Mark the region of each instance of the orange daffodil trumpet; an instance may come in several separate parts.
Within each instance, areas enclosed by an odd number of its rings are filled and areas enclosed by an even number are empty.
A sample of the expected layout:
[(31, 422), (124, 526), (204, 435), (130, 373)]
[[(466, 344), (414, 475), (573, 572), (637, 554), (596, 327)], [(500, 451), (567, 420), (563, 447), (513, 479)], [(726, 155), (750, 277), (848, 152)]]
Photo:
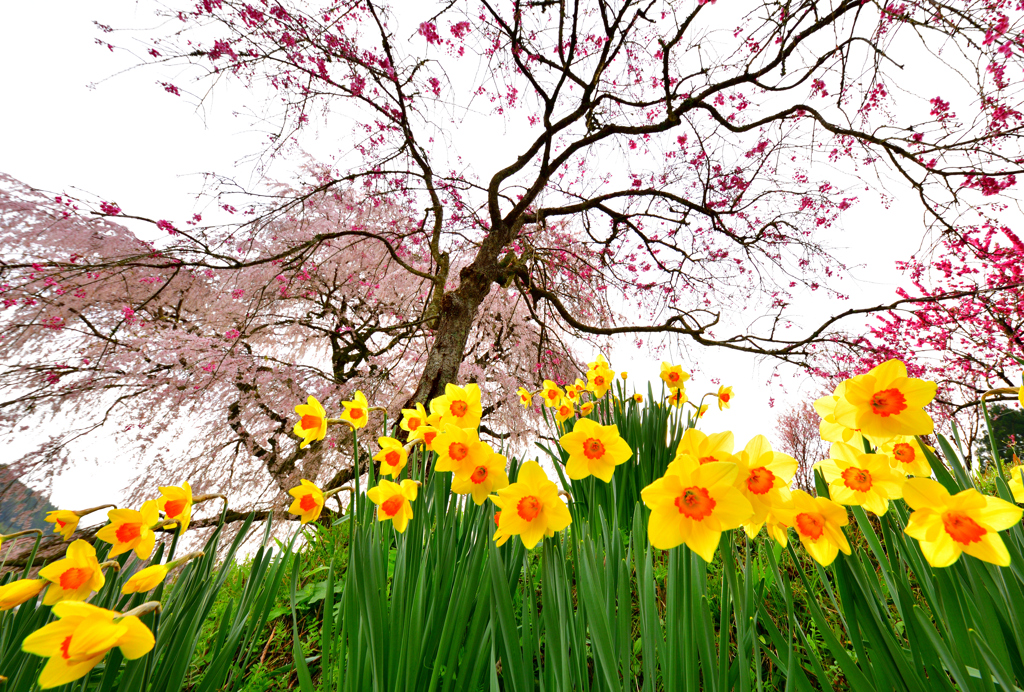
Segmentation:
[(413, 516), (411, 504), (417, 497), (419, 483), (406, 479), (400, 485), (387, 480), (381, 480), (379, 484), (367, 491), (367, 498), (378, 506), (377, 513), (378, 521), (381, 522), (390, 520), (398, 533), (403, 533)]
[(752, 504), (753, 516), (742, 526), (749, 537), (754, 538), (768, 519), (774, 508), (784, 503), (786, 499), (781, 492), (788, 489), (798, 468), (798, 462), (791, 456), (773, 451), (768, 440), (763, 435), (757, 435), (744, 448), (732, 458), (738, 467), (736, 486), (747, 500)]
[(902, 498), (902, 487), (906, 479), (904, 475), (891, 466), (889, 458), (886, 454), (867, 454), (850, 445), (840, 442), (836, 442), (831, 445), (830, 458), (815, 464), (815, 469), (820, 469), (829, 485), (829, 496), (839, 504), (861, 506), (880, 517), (886, 513), (889, 500)]
[(301, 419), (295, 425), (293, 429), (294, 434), (302, 439), (299, 449), (307, 447), (311, 442), (324, 440), (327, 432), (327, 420), (326, 411), (316, 398), (308, 395), (307, 404), (296, 405), (295, 410)]
[(48, 512), (43, 521), (54, 524), (53, 532), (61, 535), (64, 541), (69, 541), (76, 530), (80, 519), (94, 512), (108, 508), (116, 508), (115, 505), (108, 504), (87, 509), (74, 511), (68, 510), (56, 510)]
[(108, 512), (109, 524), (100, 529), (96, 534), (96, 538), (113, 545), (108, 556), (113, 557), (133, 549), (140, 560), (149, 559), (155, 544), (155, 535), (154, 530), (160, 523), (158, 503), (155, 499), (143, 503), (139, 510), (123, 509), (115, 509)]
[(19, 579), (11, 582), (0, 587), (0, 612), (11, 609), (37, 597), (50, 582), (45, 579)]
[(847, 380), (844, 393), (835, 404), (834, 418), (839, 425), (859, 431), (876, 443), (884, 442), (898, 435), (923, 435), (932, 433), (934, 427), (931, 419), (923, 409), (935, 396), (937, 388), (936, 383), (908, 377), (906, 366), (900, 360), (892, 359), (877, 366), (867, 373)]
[(567, 507), (560, 498), (557, 486), (549, 479), (536, 461), (531, 460), (522, 464), (515, 482), (489, 497), (501, 510), (496, 517), (497, 529), (493, 537), (499, 546), (515, 535), (519, 535), (526, 549), (533, 549), (544, 536), (553, 536), (556, 531), (560, 531), (571, 525), (571, 516)]
[(106, 582), (101, 567), (96, 557), (95, 548), (84, 540), (76, 540), (69, 545), (64, 558), (44, 566), (39, 572), (39, 577), (50, 582), (43, 600), (43, 605), (52, 605), (62, 601), (84, 601), (95, 591), (99, 591)]
[(985, 496), (973, 488), (951, 495), (939, 482), (926, 478), (913, 478), (907, 480), (903, 490), (905, 502), (914, 510), (905, 529), (906, 534), (918, 540), (924, 557), (932, 567), (946, 567), (956, 562), (962, 553), (1003, 567), (1010, 566), (1010, 556), (998, 532), (1020, 523), (1024, 509), (998, 498)]
[(134, 660), (146, 655), (155, 645), (153, 634), (137, 616), (160, 608), (158, 603), (149, 603), (122, 615), (87, 603), (63, 602), (54, 606), (53, 614), (59, 619), (26, 636), (21, 647), (26, 652), (49, 659), (39, 677), (39, 688), (46, 689), (63, 685), (83, 677), (98, 664), (111, 649), (118, 647), (125, 659)]
[(737, 528), (750, 520), (754, 511), (752, 505), (735, 486), (739, 468), (735, 463), (721, 462), (701, 463), (692, 455), (683, 455), (670, 463), (665, 475), (640, 491), (642, 500), (652, 513), (648, 521), (648, 537), (652, 546), (661, 550), (667, 550), (684, 543), (708, 563), (712, 561), (723, 531)]
[(605, 482), (611, 482), (615, 467), (627, 461), (632, 455), (632, 450), (619, 434), (616, 425), (603, 426), (589, 419), (584, 418), (578, 421), (573, 430), (560, 438), (560, 445), (570, 456), (565, 466), (566, 475), (573, 480), (579, 480), (593, 475)]
[(801, 490), (792, 490), (790, 506), (773, 509), (773, 513), (782, 523), (795, 529), (804, 547), (814, 560), (823, 566), (828, 566), (833, 562), (840, 551), (847, 555), (851, 554), (851, 547), (842, 530), (849, 522), (846, 508), (834, 501), (824, 497), (814, 497)]
[(509, 480), (506, 472), (507, 462), (507, 457), (492, 451), (488, 446), (480, 461), (474, 467), (463, 466), (459, 473), (455, 474), (451, 484), (451, 491), (457, 494), (470, 495), (476, 505), (482, 505), (491, 493), (509, 486)]

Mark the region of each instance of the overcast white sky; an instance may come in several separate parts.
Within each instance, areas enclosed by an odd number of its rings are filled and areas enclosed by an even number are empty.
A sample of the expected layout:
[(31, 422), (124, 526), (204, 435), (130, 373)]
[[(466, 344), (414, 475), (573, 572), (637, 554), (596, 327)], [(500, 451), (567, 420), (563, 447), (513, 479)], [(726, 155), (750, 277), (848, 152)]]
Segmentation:
[[(162, 76), (149, 69), (129, 70), (139, 59), (95, 43), (103, 35), (92, 20), (117, 27), (153, 27), (152, 3), (101, 0), (12, 3), (5, 9), (0, 31), (0, 89), (5, 105), (0, 110), (0, 170), (30, 185), (59, 194), (63, 191), (87, 193), (154, 218), (185, 220), (193, 214), (204, 171), (234, 172), (238, 178), (249, 181), (249, 168), (235, 163), (259, 148), (262, 135), (246, 128), (246, 120), (232, 115), (241, 103), (230, 94), (207, 101), (202, 113), (157, 86)], [(773, 387), (767, 383), (775, 364), (731, 353), (705, 353), (677, 348), (656, 355), (637, 350), (627, 338), (609, 355), (614, 369), (630, 371), (630, 382), (646, 392), (645, 380), (656, 380), (662, 358), (702, 371), (688, 388), (693, 399), (703, 391), (718, 389), (709, 379), (717, 378), (735, 388), (733, 409), (720, 414), (714, 406), (702, 427), (706, 430), (734, 429), (740, 446), (757, 433), (771, 434), (774, 418), (789, 402), (809, 397), (809, 383), (786, 370)], [(897, 203), (887, 211), (866, 191), (860, 204), (844, 219), (845, 232), (831, 241), (856, 268), (853, 279), (840, 286), (853, 300), (840, 304), (822, 299), (808, 302), (802, 317), (808, 325), (828, 316), (830, 311), (894, 300), (894, 288), (902, 282), (893, 262), (917, 251), (922, 231), (920, 214), (912, 204)], [(83, 450), (84, 464), (52, 482), (52, 501), (61, 506), (109, 503), (110, 478), (100, 476), (116, 448)], [(114, 44), (125, 42), (115, 34)], [(774, 396), (777, 408), (768, 406)]]

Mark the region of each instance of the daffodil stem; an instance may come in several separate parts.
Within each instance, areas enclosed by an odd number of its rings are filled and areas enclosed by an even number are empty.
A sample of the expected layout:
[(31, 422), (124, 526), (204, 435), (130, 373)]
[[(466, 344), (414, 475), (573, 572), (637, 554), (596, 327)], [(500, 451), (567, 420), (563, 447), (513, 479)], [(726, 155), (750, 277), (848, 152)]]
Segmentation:
[(222, 499), (226, 504), (227, 500), (225, 495), (217, 493), (213, 493), (209, 494), (205, 494), (194, 497), (192, 501), (193, 505), (197, 504), (214, 499)]
[(324, 497), (325, 501), (328, 498), (346, 491), (350, 493), (354, 493), (355, 491), (352, 485), (346, 484), (339, 487), (330, 490), (324, 493)]
[(101, 570), (105, 568), (111, 568), (115, 571), (120, 571), (120, 563), (115, 560), (109, 560), (99, 564), (99, 567)]
[(140, 617), (155, 612), (160, 613), (162, 609), (160, 602), (156, 601), (148, 601), (114, 618), (115, 622), (122, 618), (131, 616)]
[(73, 511), (73, 513), (77, 515), (80, 518), (84, 517), (92, 513), (103, 509), (110, 508), (116, 509), (118, 507), (114, 504), (106, 504), (82, 510)]
[(0, 535), (0, 541), (6, 540), (34, 533), (41, 536), (43, 533), (43, 531), (39, 529), (28, 529), (5, 535)]
[(194, 551), (180, 557), (172, 561), (165, 564), (165, 567), (169, 570), (173, 569), (194, 559), (204, 557), (205, 553), (202, 551)]

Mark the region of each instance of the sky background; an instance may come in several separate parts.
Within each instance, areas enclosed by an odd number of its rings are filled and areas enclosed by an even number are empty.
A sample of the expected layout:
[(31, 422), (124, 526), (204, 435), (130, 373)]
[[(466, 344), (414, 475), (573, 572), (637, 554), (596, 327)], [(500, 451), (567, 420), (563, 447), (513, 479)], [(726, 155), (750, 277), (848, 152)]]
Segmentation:
[[(181, 221), (207, 209), (196, 201), (207, 170), (230, 174), (246, 183), (258, 182), (246, 157), (260, 148), (264, 135), (247, 127), (247, 119), (234, 113), (245, 106), (242, 92), (228, 88), (206, 101), (200, 110), (158, 86), (170, 76), (151, 69), (130, 69), (141, 61), (137, 54), (96, 44), (99, 37), (117, 45), (131, 42), (118, 33), (106, 35), (92, 22), (133, 29), (159, 27), (150, 3), (80, 0), (14, 4), (6, 8), (0, 31), (0, 91), (7, 105), (0, 109), (0, 170), (31, 186), (58, 194), (65, 192), (115, 202), (128, 212)], [(691, 400), (717, 388), (717, 382), (733, 386), (735, 395), (731, 410), (719, 413), (714, 404), (702, 426), (706, 431), (733, 429), (739, 446), (760, 432), (773, 439), (774, 419), (796, 401), (809, 399), (817, 393), (808, 378), (783, 366), (772, 384), (768, 384), (778, 364), (735, 353), (703, 351), (674, 341), (655, 352), (638, 348), (626, 337), (608, 355), (614, 370), (627, 370), (638, 391), (646, 391), (646, 380), (656, 380), (662, 359), (698, 371), (687, 387)], [(921, 212), (898, 190), (889, 191), (897, 198), (889, 208), (883, 207), (875, 193), (866, 190), (828, 242), (852, 268), (850, 277), (834, 286), (852, 297), (845, 303), (814, 295), (801, 302), (792, 317), (809, 326), (845, 309), (895, 300), (895, 287), (906, 284), (894, 264), (918, 250), (923, 233)], [(46, 484), (54, 504), (63, 507), (111, 502), (111, 481), (125, 470), (111, 461), (116, 455), (116, 439), (110, 438), (82, 450), (82, 462)], [(286, 180), (286, 167), (270, 171)], [(487, 156), (500, 158), (501, 152), (491, 147)]]

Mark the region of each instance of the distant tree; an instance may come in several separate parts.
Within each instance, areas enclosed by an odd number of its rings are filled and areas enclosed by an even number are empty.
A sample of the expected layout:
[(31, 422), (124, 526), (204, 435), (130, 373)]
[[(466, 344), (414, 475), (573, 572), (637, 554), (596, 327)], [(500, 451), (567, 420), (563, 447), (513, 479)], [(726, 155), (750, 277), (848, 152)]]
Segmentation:
[[(1011, 463), (1015, 454), (1019, 458), (1024, 458), (1024, 410), (1000, 404), (990, 406), (990, 416), (992, 423), (992, 432), (995, 439), (997, 452), (1004, 463)], [(980, 471), (994, 464), (989, 439), (987, 435), (977, 442), (976, 447)]]
[[(293, 437), (294, 407), (312, 393), (335, 412), (358, 389), (387, 411), (392, 425), (411, 396), (437, 323), (437, 301), (429, 275), (429, 238), (401, 206), (363, 198), (355, 190), (320, 193), (225, 245), (223, 253), (244, 259), (233, 269), (160, 262), (164, 255), (106, 218), (86, 218), (8, 178), (0, 178), (0, 228), (7, 252), (17, 251), (33, 269), (4, 287), (0, 357), (8, 365), (0, 368), (0, 414), (17, 434), (26, 433), (23, 416), (74, 421), (70, 426), (46, 425), (32, 430), (41, 444), (14, 467), (21, 475), (59, 474), (75, 440), (115, 430), (124, 455), (146, 460), (128, 480), (142, 497), (157, 484), (187, 479), (200, 491), (211, 488), (266, 500), (295, 485), (299, 475), (337, 485), (352, 478), (352, 437), (336, 427), (325, 443), (299, 450)], [(499, 288), (482, 303), (456, 379), (477, 382), (485, 393), (486, 417), (482, 432), (517, 439), (532, 427), (532, 414), (506, 393), (546, 377), (569, 382), (581, 373), (560, 331), (537, 320), (526, 298)], [(607, 319), (609, 309), (597, 287), (582, 281), (565, 285), (565, 302), (592, 319)], [(523, 234), (532, 244), (574, 247), (554, 226)], [(373, 454), (383, 418), (363, 436), (362, 469)], [(462, 246), (452, 244), (446, 254), (455, 273), (466, 263)], [(124, 264), (95, 269), (96, 257), (128, 257)], [(64, 259), (57, 267), (51, 261), (58, 247)], [(532, 261), (545, 261), (540, 250)]]
[(819, 429), (820, 417), (809, 402), (800, 402), (776, 418), (775, 428), (779, 451), (794, 457), (799, 464), (792, 486), (815, 495), (813, 464), (829, 457), (830, 444), (821, 439)]

